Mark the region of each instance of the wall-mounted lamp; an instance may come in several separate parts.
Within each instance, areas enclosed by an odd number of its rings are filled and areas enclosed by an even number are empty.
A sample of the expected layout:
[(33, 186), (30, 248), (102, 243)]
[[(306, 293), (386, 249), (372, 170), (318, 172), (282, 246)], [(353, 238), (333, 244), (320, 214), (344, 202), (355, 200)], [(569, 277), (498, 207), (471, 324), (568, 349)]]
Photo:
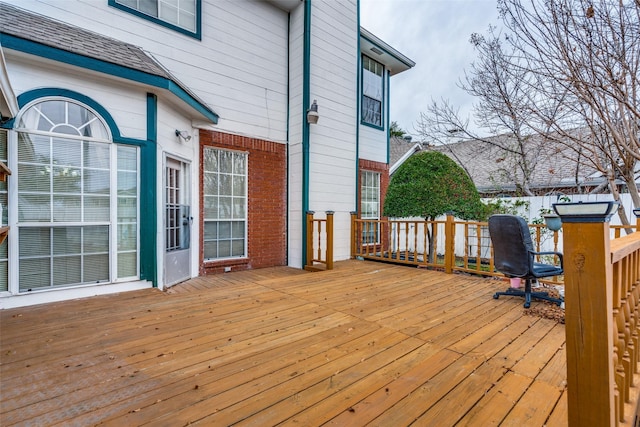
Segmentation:
[(317, 101), (314, 99), (313, 103), (307, 111), (307, 122), (310, 124), (315, 124), (317, 123), (319, 118)]
[(191, 135), (185, 130), (181, 131), (179, 130), (175, 130), (175, 135), (180, 138), (187, 142), (191, 140)]
[(601, 222), (608, 222), (620, 203), (613, 201), (602, 201), (600, 202), (585, 202), (557, 203), (553, 204), (554, 211), (561, 217), (563, 223), (578, 223)]

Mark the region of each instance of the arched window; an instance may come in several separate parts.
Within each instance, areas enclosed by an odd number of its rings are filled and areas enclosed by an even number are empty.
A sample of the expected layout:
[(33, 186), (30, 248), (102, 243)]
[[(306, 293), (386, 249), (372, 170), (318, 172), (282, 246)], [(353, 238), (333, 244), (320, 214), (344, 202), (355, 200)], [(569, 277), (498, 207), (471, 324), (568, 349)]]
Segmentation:
[(138, 223), (139, 153), (137, 147), (112, 143), (110, 131), (101, 117), (88, 107), (72, 99), (48, 98), (38, 100), (28, 105), (18, 117), (16, 129), (18, 137), (13, 140), (15, 151), (13, 170), (17, 170), (17, 192), (9, 195), (9, 206), (18, 206), (12, 223), (18, 228), (17, 254), (10, 254), (10, 267), (17, 265), (17, 278), (19, 293), (55, 287), (105, 283), (138, 277), (139, 240)]

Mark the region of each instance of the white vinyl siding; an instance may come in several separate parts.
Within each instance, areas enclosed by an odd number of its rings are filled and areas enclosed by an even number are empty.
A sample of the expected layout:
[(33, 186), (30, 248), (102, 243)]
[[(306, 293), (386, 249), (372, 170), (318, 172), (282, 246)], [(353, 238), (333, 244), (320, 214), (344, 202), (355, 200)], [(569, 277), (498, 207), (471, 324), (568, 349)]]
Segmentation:
[(204, 260), (211, 260), (246, 257), (247, 201), (247, 153), (222, 150), (206, 147), (204, 151), (204, 175), (203, 179), (204, 207)]

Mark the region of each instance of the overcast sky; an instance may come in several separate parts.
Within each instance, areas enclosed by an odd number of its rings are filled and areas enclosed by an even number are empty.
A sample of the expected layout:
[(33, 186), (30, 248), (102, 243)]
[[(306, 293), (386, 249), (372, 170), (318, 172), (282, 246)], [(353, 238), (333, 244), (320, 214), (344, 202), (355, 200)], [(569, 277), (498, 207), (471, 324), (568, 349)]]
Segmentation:
[(399, 123), (400, 127), (410, 134), (415, 134), (414, 125), (418, 120), (421, 111), (425, 111), (432, 99), (439, 100), (444, 97), (460, 108), (464, 115), (468, 115), (475, 100), (456, 86), (464, 71), (475, 58), (475, 53), (469, 42), (470, 35), (475, 32), (485, 34), (489, 24), (499, 24), (495, 0), (360, 0), (361, 25), (416, 63), (415, 67), (391, 78), (390, 119)]

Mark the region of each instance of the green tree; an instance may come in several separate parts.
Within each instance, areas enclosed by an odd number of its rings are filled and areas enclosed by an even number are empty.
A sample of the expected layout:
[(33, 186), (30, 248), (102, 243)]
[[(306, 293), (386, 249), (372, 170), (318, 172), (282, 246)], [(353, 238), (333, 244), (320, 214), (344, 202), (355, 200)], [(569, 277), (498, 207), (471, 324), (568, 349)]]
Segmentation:
[[(485, 208), (481, 201), (476, 188), (468, 174), (451, 159), (441, 152), (423, 151), (409, 158), (394, 174), (389, 185), (385, 199), (384, 208), (384, 215), (391, 217), (421, 217), (428, 221), (432, 221), (444, 214), (451, 211), (458, 217), (464, 219), (480, 219), (485, 212)], [(428, 229), (429, 251), (429, 261), (433, 263), (434, 248), (432, 224)]]
[(392, 137), (402, 137), (404, 136), (406, 132), (402, 129), (401, 129), (399, 125), (396, 121), (392, 121), (389, 129), (391, 138)]

